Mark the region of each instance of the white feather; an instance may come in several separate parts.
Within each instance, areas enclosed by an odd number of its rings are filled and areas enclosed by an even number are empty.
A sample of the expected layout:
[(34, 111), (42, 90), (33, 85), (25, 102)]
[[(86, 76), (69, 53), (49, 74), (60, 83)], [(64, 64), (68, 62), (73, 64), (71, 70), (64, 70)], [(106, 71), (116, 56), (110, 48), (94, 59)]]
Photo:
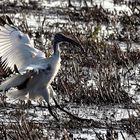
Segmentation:
[(14, 71), (14, 64), (16, 64), (19, 70), (19, 71), (24, 68), (30, 65), (30, 64), (34, 64), (35, 61), (34, 60), (45, 58), (45, 54), (39, 50), (34, 48), (31, 44), (30, 41), (29, 36), (23, 33), (16, 28), (10, 26), (6, 24), (4, 27), (0, 26), (0, 56), (2, 56), (2, 61), (7, 60), (8, 67), (10, 67), (12, 71), (13, 69)]
[(49, 104), (49, 97), (53, 97), (54, 93), (53, 89), (52, 89), (51, 85), (50, 85), (57, 73), (60, 68), (60, 61), (61, 61), (59, 53), (52, 56), (46, 59), (45, 54), (31, 45), (31, 40), (30, 42), (29, 36), (23, 33), (16, 28), (8, 25), (3, 26), (5, 27), (0, 26), (0, 56), (2, 56), (2, 61), (6, 61), (7, 65), (13, 70), (14, 70), (14, 65), (16, 65), (19, 71), (19, 74), (15, 75), (13, 75), (5, 81), (0, 85), (0, 90), (6, 91), (7, 90), (13, 87), (16, 87), (20, 90), (11, 90), (6, 93), (8, 97), (17, 99), (18, 98), (25, 97), (28, 95), (29, 98), (38, 98), (43, 97)]
[(6, 80), (7, 81), (2, 82), (2, 84), (0, 86), (0, 91), (3, 90), (1, 91), (6, 91), (10, 89), (11, 87), (15, 87), (21, 84), (26, 80), (29, 78), (30, 78), (31, 74), (32, 75), (34, 74), (31, 72), (27, 72), (29, 73), (26, 73), (22, 75), (21, 74), (13, 75)]
[(18, 99), (22, 99), (22, 100), (26, 99), (27, 91), (25, 90), (21, 90), (13, 89), (8, 92), (6, 92), (6, 96), (11, 99), (17, 100)]

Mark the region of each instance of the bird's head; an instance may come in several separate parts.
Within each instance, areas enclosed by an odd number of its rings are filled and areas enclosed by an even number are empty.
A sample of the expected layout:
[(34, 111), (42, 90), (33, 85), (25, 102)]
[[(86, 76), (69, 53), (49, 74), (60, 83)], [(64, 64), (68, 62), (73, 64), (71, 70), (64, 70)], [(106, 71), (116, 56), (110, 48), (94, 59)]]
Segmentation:
[(76, 41), (68, 37), (61, 33), (56, 33), (54, 37), (53, 43), (55, 44), (53, 45), (56, 45), (62, 42), (67, 42), (73, 45), (74, 46), (76, 46), (80, 47), (81, 50), (84, 51), (81, 45)]

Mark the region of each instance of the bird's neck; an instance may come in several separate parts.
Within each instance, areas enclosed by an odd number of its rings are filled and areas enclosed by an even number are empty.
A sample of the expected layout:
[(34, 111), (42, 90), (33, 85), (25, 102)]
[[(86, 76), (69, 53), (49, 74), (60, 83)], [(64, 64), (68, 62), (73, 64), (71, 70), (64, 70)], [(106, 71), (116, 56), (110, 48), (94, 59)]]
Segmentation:
[(60, 51), (59, 44), (54, 44), (54, 55), (60, 55)]

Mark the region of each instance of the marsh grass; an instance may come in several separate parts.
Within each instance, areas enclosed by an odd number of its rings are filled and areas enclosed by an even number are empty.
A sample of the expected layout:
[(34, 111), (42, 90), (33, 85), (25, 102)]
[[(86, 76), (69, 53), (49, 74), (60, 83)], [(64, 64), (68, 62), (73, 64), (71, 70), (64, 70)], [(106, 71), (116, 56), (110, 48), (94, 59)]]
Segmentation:
[[(134, 43), (139, 45), (140, 39), (139, 33), (140, 17), (139, 18), (140, 11), (134, 9), (137, 9), (137, 3), (129, 3), (129, 7), (131, 8), (132, 14), (130, 15), (126, 12), (121, 12), (117, 14), (114, 12), (110, 12), (101, 6), (94, 5), (92, 8), (86, 7), (78, 8), (74, 7), (74, 9), (68, 8), (58, 8), (56, 13), (64, 16), (70, 22), (62, 23), (49, 23), (40, 8), (36, 8), (37, 11), (40, 11), (38, 15), (34, 14), (41, 24), (38, 28), (31, 28), (25, 15), (30, 11), (35, 10), (33, 7), (34, 3), (27, 5), (15, 6), (15, 10), (12, 9), (13, 5), (7, 5), (0, 10), (2, 15), (8, 14), (12, 18), (14, 22), (17, 21), (19, 28), (29, 34), (34, 41), (35, 47), (39, 48), (45, 52), (47, 57), (51, 54), (51, 48), (45, 46), (52, 44), (51, 43), (52, 34), (54, 34), (58, 31), (62, 32), (67, 35), (69, 35), (80, 43), (84, 50), (83, 53), (78, 47), (74, 47), (69, 44), (61, 44), (61, 50), (62, 66), (57, 76), (52, 84), (56, 92), (58, 99), (62, 105), (68, 104), (70, 103), (78, 105), (96, 105), (100, 106), (105, 105), (121, 105), (139, 110), (138, 103), (136, 104), (132, 103), (134, 100), (130, 93), (130, 89), (132, 88), (131, 82), (132, 79), (138, 90), (140, 86), (139, 79), (136, 69), (139, 69), (138, 65), (140, 57), (139, 49), (133, 47)], [(28, 119), (29, 114), (24, 111), (32, 106), (23, 103), (16, 105), (11, 105), (6, 102), (6, 97), (1, 94), (0, 101), (1, 114), (8, 115), (5, 109), (2, 113), (2, 109), (11, 108), (15, 110), (9, 113), (8, 122), (1, 122), (0, 129), (0, 139), (30, 139), (28, 140), (40, 139), (45, 140), (53, 138), (58, 139), (73, 139), (73, 135), (70, 130), (76, 129), (79, 130), (83, 128), (92, 128), (98, 139), (101, 140), (107, 139), (108, 140), (117, 139), (118, 133), (117, 129), (121, 129), (132, 135), (133, 135), (136, 140), (139, 133), (139, 117), (129, 116), (130, 118), (119, 121), (114, 120), (108, 124), (108, 119), (103, 122), (91, 120), (80, 123), (76, 121), (64, 114), (65, 121), (61, 122), (52, 121), (44, 122), (36, 121)], [(111, 24), (112, 33), (103, 34), (101, 29), (104, 24), (108, 32)], [(2, 69), (0, 69), (1, 78), (6, 77), (11, 73), (7, 70), (8, 74)], [(106, 128), (106, 135), (96, 131), (94, 128)], [(16, 11), (21, 12), (20, 17), (14, 17)], [(126, 50), (122, 50), (120, 43), (124, 43)], [(116, 26), (119, 22), (121, 29)], [(125, 136), (121, 133), (124, 140), (125, 140)]]

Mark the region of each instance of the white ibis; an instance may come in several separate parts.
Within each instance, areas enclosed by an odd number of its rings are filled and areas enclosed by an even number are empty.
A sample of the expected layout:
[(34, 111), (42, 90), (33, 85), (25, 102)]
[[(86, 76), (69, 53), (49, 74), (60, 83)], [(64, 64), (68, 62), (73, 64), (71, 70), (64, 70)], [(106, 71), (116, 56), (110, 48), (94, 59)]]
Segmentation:
[(33, 46), (31, 44), (29, 36), (20, 31), (17, 27), (13, 25), (13, 24), (8, 16), (6, 16), (5, 20), (2, 18), (0, 18), (0, 51), (1, 61), (4, 62), (4, 66), (5, 68), (9, 67), (11, 70), (16, 72), (17, 73), (11, 75), (8, 79), (1, 83), (0, 88), (1, 91), (4, 91), (9, 98), (19, 99), (24, 98), (25, 98), (27, 95), (29, 99), (35, 99), (44, 98), (48, 105), (49, 107), (49, 101), (50, 97), (53, 97), (53, 92), (54, 92), (52, 87), (51, 84), (58, 72), (60, 68), (61, 63), (59, 44), (62, 42), (68, 42), (76, 46), (81, 46), (77, 42), (67, 37), (60, 33), (57, 33), (54, 35), (53, 46), (54, 53), (48, 58), (45, 57), (45, 53), (37, 49)]

